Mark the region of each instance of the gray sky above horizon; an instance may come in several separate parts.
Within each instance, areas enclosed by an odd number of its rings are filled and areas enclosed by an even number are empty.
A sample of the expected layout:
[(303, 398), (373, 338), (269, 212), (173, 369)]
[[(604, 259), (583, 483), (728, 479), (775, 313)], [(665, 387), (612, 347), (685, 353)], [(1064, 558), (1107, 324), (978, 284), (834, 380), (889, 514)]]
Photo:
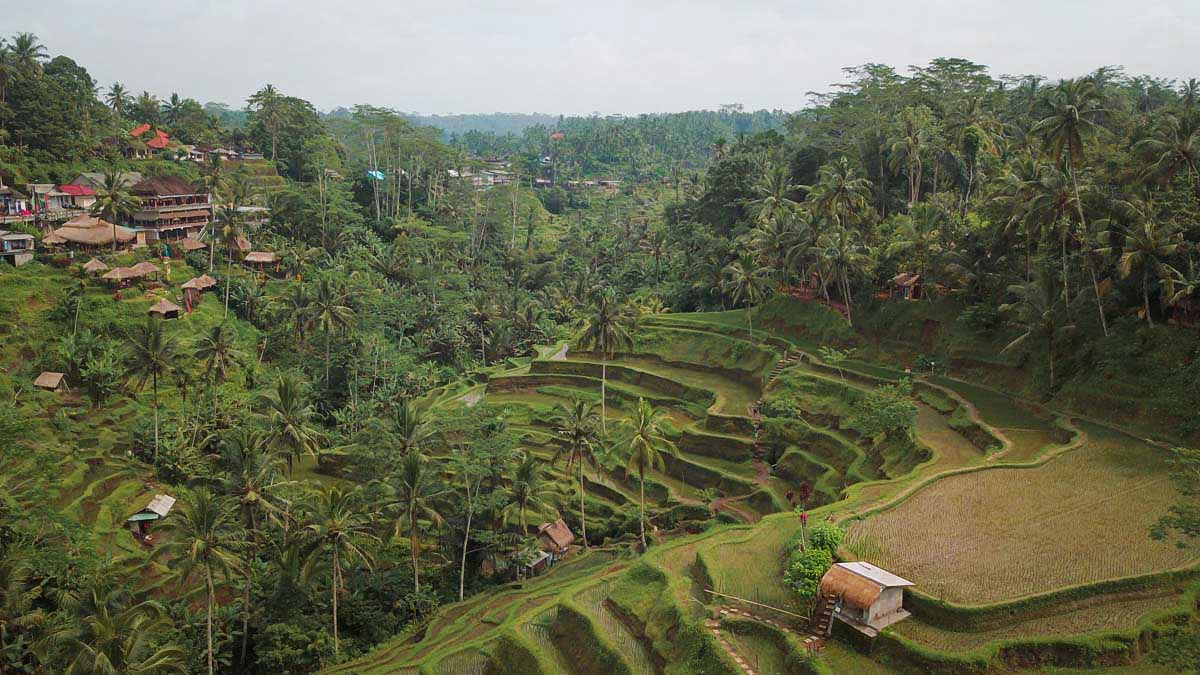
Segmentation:
[(824, 91), (843, 78), (841, 68), (870, 62), (887, 63), (901, 71), (939, 56), (963, 57), (990, 66), (994, 75), (1037, 73), (1054, 79), (1079, 75), (1105, 65), (1123, 65), (1128, 73), (1183, 79), (1200, 76), (1200, 0), (938, 0), (903, 3), (878, 0), (811, 1), (807, 0), (546, 2), (542, 0), (510, 2), (446, 0), (436, 3), (371, 0), (350, 2), (295, 0), (162, 0), (155, 2), (106, 0), (6, 3), (3, 33), (35, 31), (52, 54), (74, 57), (105, 88), (116, 79), (135, 92), (146, 90), (163, 97), (172, 93), (239, 106), (266, 81), (323, 109), (366, 103), (420, 113), (535, 112), (571, 114), (661, 112), (708, 108), (739, 101), (749, 109), (804, 108), (808, 91)]

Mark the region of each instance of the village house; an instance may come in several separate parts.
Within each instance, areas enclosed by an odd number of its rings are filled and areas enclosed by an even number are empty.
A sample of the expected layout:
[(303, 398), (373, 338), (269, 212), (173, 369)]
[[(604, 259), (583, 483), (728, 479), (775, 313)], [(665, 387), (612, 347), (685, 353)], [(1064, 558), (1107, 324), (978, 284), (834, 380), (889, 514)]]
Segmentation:
[(49, 245), (66, 245), (76, 248), (93, 249), (111, 247), (115, 235), (119, 246), (127, 244), (135, 239), (135, 233), (131, 230), (108, 222), (85, 213), (70, 220), (44, 237), (43, 243)]
[(172, 241), (189, 237), (196, 238), (212, 219), (213, 209), (209, 194), (193, 186), (182, 178), (171, 176), (160, 176), (142, 180), (131, 188), (130, 192), (141, 200), (140, 208), (133, 214), (130, 223), (137, 236), (138, 244), (147, 244), (157, 241)]
[(96, 201), (96, 194), (94, 189), (86, 185), (64, 184), (57, 186), (55, 195), (58, 199), (60, 208), (71, 210), (89, 210)]
[(141, 542), (149, 544), (152, 540), (150, 529), (151, 524), (168, 516), (176, 502), (176, 498), (162, 494), (157, 494), (145, 507), (127, 518), (127, 522), (133, 535)]
[(154, 315), (164, 320), (171, 320), (178, 319), (183, 313), (183, 308), (167, 299), (163, 297), (148, 310), (148, 314)]
[(886, 627), (910, 616), (902, 607), (903, 589), (915, 584), (866, 562), (846, 562), (833, 565), (821, 578), (819, 585), (822, 602), (821, 609), (832, 611), (832, 618), (839, 620), (871, 638), (875, 637)]
[(252, 267), (256, 265), (259, 272), (265, 272), (268, 265), (278, 270), (279, 258), (277, 254), (273, 252), (259, 252), (251, 251), (244, 256), (243, 263), (248, 267)]
[(135, 159), (145, 159), (153, 156), (156, 152), (164, 150), (170, 145), (169, 135), (159, 129), (153, 127), (149, 124), (144, 123), (129, 131), (130, 140), (122, 145), (122, 154), (128, 158)]
[(551, 562), (564, 558), (568, 555), (570, 545), (574, 542), (575, 535), (561, 518), (553, 523), (544, 523), (539, 526), (537, 536), (542, 549), (551, 555)]
[(27, 234), (0, 230), (0, 257), (14, 266), (20, 266), (32, 261), (34, 248), (34, 236)]
[(893, 283), (892, 296), (904, 300), (920, 300), (923, 296), (923, 280), (921, 274), (902, 272), (892, 279)]
[[(86, 187), (93, 191), (93, 193), (103, 187), (105, 177), (103, 173), (99, 172), (87, 172), (77, 175), (68, 185), (74, 185)], [(118, 179), (120, 183), (127, 187), (131, 187), (144, 179), (140, 172), (133, 171), (118, 173)]]

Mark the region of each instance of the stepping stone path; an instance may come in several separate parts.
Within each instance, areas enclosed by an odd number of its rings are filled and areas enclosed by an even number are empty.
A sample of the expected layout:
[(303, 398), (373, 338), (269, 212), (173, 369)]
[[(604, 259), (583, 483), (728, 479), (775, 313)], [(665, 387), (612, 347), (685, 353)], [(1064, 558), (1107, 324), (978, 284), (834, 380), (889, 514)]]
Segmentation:
[[(730, 656), (746, 673), (751, 674), (756, 672), (724, 637), (720, 629), (720, 621), (714, 618), (706, 621), (705, 626), (709, 628), (717, 641)], [(769, 625), (782, 631), (790, 631), (790, 628), (774, 620), (754, 614), (746, 610), (733, 607), (719, 609), (719, 616), (723, 618), (732, 616), (745, 618)], [(813, 654), (819, 653), (827, 639), (817, 635), (809, 635), (803, 639), (803, 646)]]

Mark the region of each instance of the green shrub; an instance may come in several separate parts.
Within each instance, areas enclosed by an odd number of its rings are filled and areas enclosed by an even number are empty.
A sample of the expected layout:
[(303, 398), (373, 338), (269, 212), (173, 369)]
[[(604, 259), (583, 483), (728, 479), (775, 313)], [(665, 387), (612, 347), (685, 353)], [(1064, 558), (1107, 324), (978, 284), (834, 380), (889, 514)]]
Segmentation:
[(825, 521), (817, 523), (809, 530), (808, 537), (810, 547), (827, 551), (832, 554), (840, 547), (845, 535), (845, 531), (839, 526), (833, 523)]
[(820, 579), (832, 564), (832, 556), (829, 551), (819, 548), (809, 548), (793, 554), (784, 576), (785, 583), (790, 587), (802, 598), (808, 600), (818, 596)]

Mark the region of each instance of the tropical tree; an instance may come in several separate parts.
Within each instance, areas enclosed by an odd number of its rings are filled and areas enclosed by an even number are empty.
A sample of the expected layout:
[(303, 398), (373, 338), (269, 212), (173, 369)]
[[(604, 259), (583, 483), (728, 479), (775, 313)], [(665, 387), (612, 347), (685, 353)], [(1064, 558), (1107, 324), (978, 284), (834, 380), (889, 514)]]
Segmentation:
[(298, 381), (293, 377), (279, 376), (273, 389), (259, 398), (258, 405), (266, 425), (266, 444), (285, 454), (289, 472), (293, 471), (293, 460), (298, 460), (305, 454), (316, 457), (319, 448), (320, 432), (316, 425), (316, 409), (306, 398)]
[(1055, 284), (1053, 275), (1044, 269), (1039, 269), (1033, 280), (1008, 287), (1009, 294), (1014, 297), (1014, 301), (1000, 306), (1001, 312), (1011, 314), (1023, 332), (1003, 348), (1002, 354), (1031, 343), (1044, 341), (1049, 367), (1049, 387), (1052, 391), (1055, 386), (1055, 354), (1057, 342), (1070, 331), (1074, 330), (1075, 326), (1064, 321), (1067, 311), (1066, 304)]
[(361, 488), (348, 490), (335, 486), (324, 486), (312, 503), (306, 506), (304, 517), (307, 524), (305, 529), (314, 546), (305, 564), (306, 569), (313, 569), (328, 559), (331, 573), (332, 626), (335, 657), (339, 650), (338, 613), (338, 597), (343, 592), (344, 568), (358, 560), (370, 570), (373, 562), (369, 547), (379, 541), (371, 532), (371, 513), (363, 501)]
[(1054, 112), (1033, 126), (1031, 133), (1042, 138), (1044, 148), (1055, 162), (1064, 162), (1075, 192), (1075, 205), (1081, 225), (1086, 223), (1078, 183), (1077, 170), (1084, 157), (1086, 140), (1099, 130), (1098, 120), (1106, 111), (1099, 106), (1101, 96), (1094, 82), (1088, 78), (1064, 82), (1055, 92), (1051, 100)]
[(753, 307), (763, 300), (769, 290), (769, 284), (767, 277), (769, 270), (759, 266), (753, 255), (745, 252), (741, 257), (725, 266), (723, 270), (722, 290), (729, 295), (735, 305), (744, 303), (748, 306), (747, 317), (751, 330), (753, 330)]
[[(282, 480), (284, 461), (279, 455), (268, 450), (264, 434), (248, 425), (242, 425), (226, 431), (221, 444), (221, 459), (225, 474), (223, 485), (224, 492), (236, 500), (242, 526), (247, 534), (248, 559), (255, 558), (262, 545), (262, 524), (267, 520), (284, 524), (289, 516), (289, 504), (279, 492), (290, 483)], [(247, 564), (242, 568), (245, 576), (243, 590), (241, 664), (245, 662), (248, 641), (253, 565)]]
[(800, 186), (792, 184), (787, 166), (780, 162), (769, 165), (754, 187), (754, 192), (757, 198), (749, 203), (757, 223), (766, 224), (784, 218), (800, 206), (792, 197), (799, 190)]
[(1169, 183), (1178, 173), (1185, 172), (1192, 181), (1196, 196), (1200, 198), (1200, 115), (1192, 112), (1182, 115), (1165, 115), (1153, 129), (1153, 135), (1140, 141), (1133, 146), (1134, 151), (1141, 153), (1149, 162), (1144, 171), (1145, 178), (1156, 180), (1163, 184)]
[(249, 98), (248, 102), (255, 110), (257, 114), (262, 116), (265, 126), (271, 138), (271, 159), (273, 163), (276, 159), (277, 140), (280, 127), (283, 122), (283, 112), (282, 107), (283, 97), (273, 85), (268, 83)]
[(325, 335), (325, 382), (328, 387), (331, 353), (331, 342), (333, 333), (345, 330), (352, 326), (355, 316), (350, 296), (343, 286), (328, 275), (317, 280), (309, 300), (307, 315), (307, 323)]
[(195, 357), (200, 364), (210, 384), (210, 389), (225, 381), (233, 367), (238, 361), (241, 355), (235, 344), (232, 331), (227, 324), (223, 323), (213, 326), (207, 335), (202, 337), (195, 346), (194, 353)]
[(851, 309), (852, 305), (852, 296), (850, 282), (850, 277), (864, 269), (869, 261), (862, 248), (857, 232), (840, 226), (821, 233), (813, 247), (813, 253), (817, 261), (825, 285), (832, 281), (838, 289), (845, 303), (848, 321), (852, 323)]
[(512, 475), (509, 491), (512, 499), (504, 512), (504, 520), (506, 524), (512, 524), (514, 514), (522, 535), (527, 533), (526, 511), (531, 507), (541, 509), (547, 506), (542, 497), (549, 492), (549, 483), (546, 479), (543, 460), (529, 452), (524, 452)]
[(162, 604), (151, 600), (136, 602), (125, 592), (109, 592), (102, 594), (94, 589), (80, 603), (76, 610), (81, 618), (53, 628), (37, 648), (46, 659), (53, 654), (62, 655), (68, 663), (62, 672), (66, 675), (89, 675), (103, 673), (136, 675), (166, 673), (187, 673), (187, 653), (173, 643), (155, 647), (156, 638), (173, 627)]
[(414, 590), (420, 592), (420, 528), (423, 521), (438, 527), (444, 520), (437, 507), (437, 499), (446, 492), (440, 485), (440, 477), (437, 471), (419, 451), (409, 451), (401, 457), (398, 468), (391, 478), (390, 483), (400, 515), (395, 524), (395, 537), (407, 530), (414, 578)]
[(558, 443), (553, 460), (555, 463), (561, 458), (566, 459), (566, 469), (569, 474), (573, 464), (577, 467), (580, 502), (581, 533), (584, 547), (588, 547), (584, 504), (585, 494), (583, 470), (585, 461), (595, 466), (600, 438), (596, 431), (597, 416), (594, 404), (580, 399), (574, 399), (570, 404), (560, 403), (556, 409), (552, 427)]
[[(1182, 235), (1174, 224), (1158, 219), (1153, 204), (1140, 200), (1122, 200), (1115, 204), (1114, 209), (1128, 223), (1117, 264), (1118, 271), (1123, 278), (1140, 272), (1144, 315), (1148, 324), (1153, 325), (1149, 301), (1149, 286), (1152, 278), (1169, 281), (1171, 268), (1168, 263), (1169, 258), (1179, 251), (1182, 244)], [(1115, 252), (1116, 248), (1109, 248), (1105, 252)]]
[(208, 671), (210, 675), (216, 671), (216, 657), (213, 641), (213, 611), (216, 601), (214, 577), (218, 575), (229, 576), (243, 571), (245, 563), (240, 554), (244, 547), (243, 533), (237, 523), (235, 505), (227, 497), (215, 496), (206, 490), (198, 490), (184, 497), (170, 518), (163, 521), (165, 534), (159, 552), (184, 582), (197, 572), (202, 573), (206, 595), (206, 648)]
[(159, 447), (159, 379), (172, 369), (178, 353), (177, 339), (166, 331), (164, 322), (149, 315), (144, 322), (136, 326), (127, 339), (133, 351), (127, 363), (127, 371), (134, 379), (139, 389), (148, 381), (152, 384), (154, 415), (154, 458), (157, 462)]
[(42, 63), (49, 58), (46, 48), (35, 34), (30, 32), (21, 32), (12, 37), (7, 48), (17, 68), (23, 71), (37, 75), (42, 72)]
[(96, 199), (91, 208), (91, 215), (107, 221), (112, 225), (112, 253), (116, 253), (118, 244), (117, 227), (120, 222), (129, 220), (140, 205), (140, 199), (131, 195), (129, 191), (129, 186), (122, 174), (115, 169), (110, 169), (105, 171), (100, 187), (96, 190)]
[(906, 107), (901, 113), (898, 123), (889, 138), (889, 153), (891, 157), (891, 170), (896, 171), (903, 167), (908, 181), (909, 209), (920, 201), (925, 158), (930, 152), (937, 134), (937, 122), (928, 106), (919, 105)]
[(602, 363), (601, 405), (600, 422), (602, 432), (606, 432), (606, 389), (607, 361), (613, 357), (617, 351), (632, 344), (635, 319), (631, 311), (625, 306), (617, 302), (611, 289), (595, 293), (595, 300), (590, 312), (585, 318), (584, 329), (578, 340), (581, 348), (599, 352)]
[(392, 409), (391, 422), (391, 436), (399, 451), (399, 456), (404, 457), (410, 454), (420, 452), (427, 440), (433, 435), (434, 431), (426, 418), (425, 414), (411, 399), (405, 398), (397, 403)]
[(821, 166), (818, 171), (818, 182), (811, 186), (799, 186), (808, 191), (807, 199), (815, 212), (826, 216), (836, 223), (845, 226), (851, 225), (868, 210), (873, 184), (869, 180), (859, 177), (857, 172), (846, 157), (841, 157), (836, 160)]
[(628, 423), (629, 435), (626, 447), (625, 474), (637, 473), (639, 481), (639, 515), (640, 537), (643, 550), (648, 547), (645, 532), (645, 499), (644, 488), (646, 472), (650, 470), (663, 470), (665, 465), (663, 454), (678, 456), (677, 446), (666, 435), (666, 415), (664, 411), (655, 408), (643, 398), (639, 398), (637, 407)]
[(114, 82), (108, 90), (105, 99), (105, 103), (121, 118), (125, 117), (125, 113), (131, 102), (131, 93), (119, 82)]

